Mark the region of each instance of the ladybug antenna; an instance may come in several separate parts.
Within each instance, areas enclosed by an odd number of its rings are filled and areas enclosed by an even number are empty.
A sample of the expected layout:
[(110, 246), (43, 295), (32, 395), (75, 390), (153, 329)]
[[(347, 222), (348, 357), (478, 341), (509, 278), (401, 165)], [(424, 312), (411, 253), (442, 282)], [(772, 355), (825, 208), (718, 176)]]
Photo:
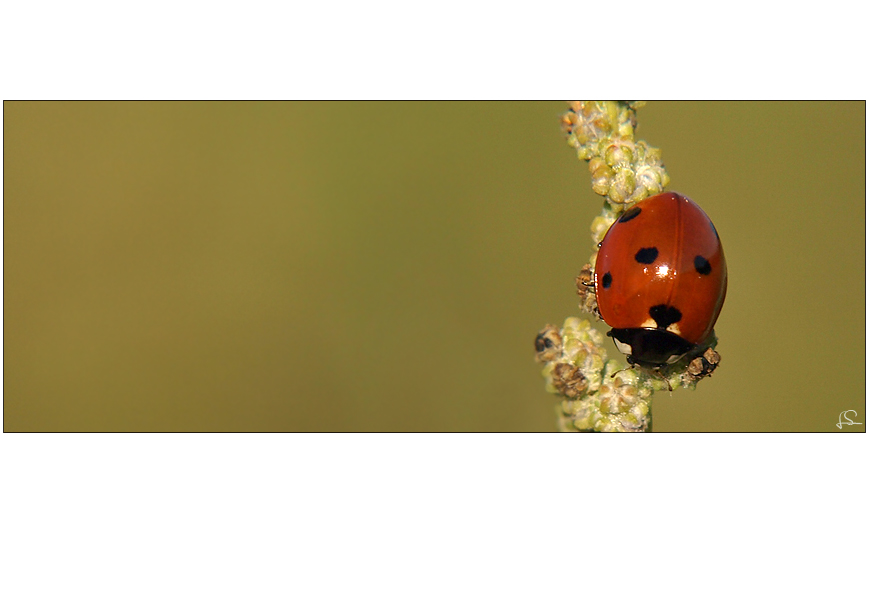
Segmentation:
[(622, 368), (611, 374), (610, 377), (612, 379), (618, 374), (625, 371), (632, 369), (633, 369), (637, 366), (633, 363), (629, 363), (631, 364), (627, 367), (626, 368)]
[(653, 369), (650, 372), (656, 375), (663, 381), (664, 381), (670, 393), (674, 392), (671, 386), (669, 381), (666, 376), (662, 373), (661, 368), (657, 367)]
[(613, 379), (617, 374), (631, 369), (640, 368), (660, 379), (664, 382), (670, 392), (674, 392), (667, 377), (662, 373), (661, 368), (657, 367), (650, 368), (646, 368), (639, 366), (633, 362), (629, 362), (629, 366), (625, 368), (622, 368), (612, 373), (609, 378)]

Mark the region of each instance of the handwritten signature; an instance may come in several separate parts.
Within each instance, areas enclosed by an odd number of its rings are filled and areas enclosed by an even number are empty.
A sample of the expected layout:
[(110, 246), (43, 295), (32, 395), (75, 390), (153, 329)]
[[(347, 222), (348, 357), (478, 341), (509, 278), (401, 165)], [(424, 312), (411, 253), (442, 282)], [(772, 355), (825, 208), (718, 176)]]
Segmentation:
[[(835, 425), (841, 430), (843, 425), (864, 425), (861, 423), (853, 421), (857, 418), (857, 412), (854, 410), (848, 410), (840, 413), (838, 423)], [(848, 413), (854, 414), (852, 418), (847, 415)]]

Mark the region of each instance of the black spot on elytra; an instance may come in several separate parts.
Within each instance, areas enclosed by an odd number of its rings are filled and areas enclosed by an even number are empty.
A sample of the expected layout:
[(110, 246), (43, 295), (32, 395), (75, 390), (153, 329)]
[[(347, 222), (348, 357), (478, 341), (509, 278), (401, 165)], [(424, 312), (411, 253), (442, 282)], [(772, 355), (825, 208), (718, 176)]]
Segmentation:
[(609, 271), (602, 276), (602, 286), (606, 289), (610, 287), (612, 283), (612, 277)]
[(708, 275), (712, 272), (712, 268), (708, 260), (699, 255), (694, 258), (694, 266), (697, 272), (703, 275)]
[(654, 262), (658, 256), (658, 252), (657, 248), (653, 247), (647, 248), (641, 248), (635, 255), (635, 259), (638, 263), (645, 264), (650, 264)]
[(682, 317), (682, 313), (678, 309), (661, 304), (650, 307), (649, 313), (659, 329), (665, 329), (672, 324), (680, 321)]
[(628, 210), (623, 213), (618, 220), (618, 223), (624, 223), (629, 221), (637, 217), (641, 212), (641, 208), (638, 206), (634, 206)]

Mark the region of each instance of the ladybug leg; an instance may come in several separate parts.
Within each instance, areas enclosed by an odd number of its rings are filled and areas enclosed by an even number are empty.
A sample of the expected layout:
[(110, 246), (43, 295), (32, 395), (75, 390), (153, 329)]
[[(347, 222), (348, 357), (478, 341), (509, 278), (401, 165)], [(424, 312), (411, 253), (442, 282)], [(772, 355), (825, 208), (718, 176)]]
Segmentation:
[(651, 371), (658, 377), (664, 381), (669, 391), (669, 392), (673, 392), (673, 388), (671, 386), (669, 381), (666, 376), (662, 373), (661, 368), (656, 368)]
[(635, 363), (631, 362), (630, 362), (628, 367), (618, 370), (610, 375), (610, 378), (613, 379), (616, 375), (620, 373), (628, 370), (637, 368), (638, 367)]
[(611, 380), (618, 374), (627, 370), (639, 368), (662, 380), (665, 384), (670, 392), (673, 392), (673, 387), (671, 386), (669, 381), (659, 367), (654, 367), (652, 368), (640, 366), (632, 362), (628, 367), (618, 370), (610, 375)]

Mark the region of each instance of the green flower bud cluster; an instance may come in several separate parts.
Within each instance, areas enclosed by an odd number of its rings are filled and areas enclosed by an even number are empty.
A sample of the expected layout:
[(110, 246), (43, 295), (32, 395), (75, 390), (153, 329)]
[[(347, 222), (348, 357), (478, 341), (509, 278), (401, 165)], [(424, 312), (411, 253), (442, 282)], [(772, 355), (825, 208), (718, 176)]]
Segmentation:
[(563, 431), (647, 431), (651, 422), (650, 400), (656, 381), (634, 369), (620, 370), (620, 363), (614, 360), (608, 361), (602, 334), (591, 326), (589, 321), (569, 316), (560, 331), (552, 324), (543, 330), (536, 341), (539, 361), (545, 364), (542, 372), (549, 392), (557, 393), (561, 399), (557, 407), (559, 428)]
[(611, 101), (569, 101), (569, 112), (562, 117), (563, 130), (568, 134), (569, 145), (577, 150), (579, 159), (588, 160), (600, 153), (599, 142), (604, 139), (615, 137), (633, 138), (636, 125), (635, 110), (644, 104), (640, 101), (631, 103)]
[(569, 146), (575, 149), (580, 159), (589, 161), (589, 168), (592, 178), (592, 188), (598, 194), (606, 197), (613, 219), (625, 209), (644, 198), (661, 193), (670, 180), (661, 161), (661, 150), (651, 147), (644, 141), (635, 141), (636, 111), (644, 102), (590, 101), (570, 101), (570, 109), (562, 118), (563, 130), (567, 133)]

